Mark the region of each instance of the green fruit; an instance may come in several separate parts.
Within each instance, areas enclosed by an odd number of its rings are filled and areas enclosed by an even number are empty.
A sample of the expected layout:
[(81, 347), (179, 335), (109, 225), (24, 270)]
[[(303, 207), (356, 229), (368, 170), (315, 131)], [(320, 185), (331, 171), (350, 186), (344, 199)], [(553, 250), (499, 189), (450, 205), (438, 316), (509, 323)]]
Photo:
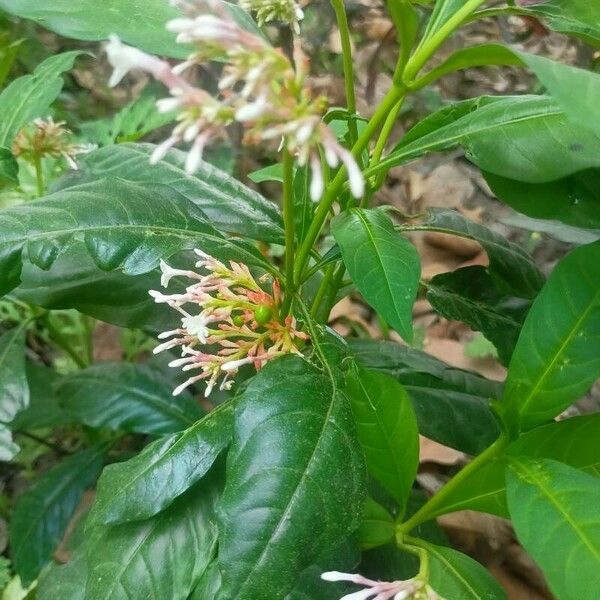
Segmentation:
[(263, 305), (258, 307), (254, 311), (254, 315), (256, 322), (260, 325), (264, 325), (269, 322), (272, 318), (273, 313), (271, 308)]
[(236, 327), (240, 327), (244, 325), (244, 319), (241, 315), (237, 315), (232, 318), (233, 323)]

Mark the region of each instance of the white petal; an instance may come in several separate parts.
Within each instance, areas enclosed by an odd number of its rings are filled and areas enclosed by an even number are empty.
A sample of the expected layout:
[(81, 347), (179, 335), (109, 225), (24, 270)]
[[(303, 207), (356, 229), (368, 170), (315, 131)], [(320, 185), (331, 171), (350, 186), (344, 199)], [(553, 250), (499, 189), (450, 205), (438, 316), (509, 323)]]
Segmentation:
[(359, 167), (351, 153), (340, 147), (339, 155), (346, 167), (348, 174), (350, 188), (352, 195), (356, 198), (360, 198), (364, 195), (365, 184), (363, 175)]
[(323, 194), (324, 186), (323, 175), (318, 156), (314, 155), (311, 158), (311, 172), (310, 195), (313, 202), (316, 202), (320, 200)]

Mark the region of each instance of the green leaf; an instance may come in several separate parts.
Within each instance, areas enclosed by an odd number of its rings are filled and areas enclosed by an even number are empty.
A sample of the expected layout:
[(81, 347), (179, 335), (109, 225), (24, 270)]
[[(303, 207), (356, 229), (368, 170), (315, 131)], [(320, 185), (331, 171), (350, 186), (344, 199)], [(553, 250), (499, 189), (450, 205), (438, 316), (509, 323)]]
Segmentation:
[[(483, 170), (516, 180), (531, 183), (543, 183), (560, 179), (586, 169), (600, 167), (600, 137), (586, 128), (573, 124), (554, 99), (544, 96), (509, 96), (475, 99), (459, 104), (455, 111), (448, 107), (441, 108), (441, 115), (430, 118), (425, 125), (418, 124), (389, 155), (372, 169), (369, 174), (385, 171), (394, 166), (407, 163), (433, 151), (447, 151), (459, 146), (463, 148), (468, 159)], [(455, 120), (449, 120), (452, 114), (460, 117)], [(437, 123), (442, 126), (432, 130)]]
[(440, 274), (433, 277), (427, 285), (427, 298), (434, 309), (446, 319), (464, 322), (475, 331), (479, 331), (494, 344), (498, 350), (501, 363), (507, 364), (517, 341), (524, 317), (529, 307), (529, 303), (511, 298), (498, 290), (493, 279), (482, 266), (473, 266), (458, 269), (452, 272)]
[(460, 487), (445, 497), (443, 502), (438, 508), (436, 515), (462, 510), (473, 510), (494, 514), (505, 518), (509, 517), (506, 501), (505, 474), (508, 463), (515, 457), (525, 456), (557, 460), (600, 477), (600, 437), (597, 432), (600, 425), (600, 414), (575, 417), (540, 427), (528, 432), (507, 447), (505, 451), (494, 460), (477, 470), (468, 478), (463, 481)]
[(20, 325), (0, 335), (0, 423), (8, 423), (14, 419), (17, 413), (27, 407), (29, 400), (29, 390), (25, 368), (25, 332), (24, 325)]
[[(600, 74), (568, 65), (563, 64), (547, 58), (523, 52), (517, 53), (526, 64), (533, 71), (549, 93), (558, 103), (572, 121), (586, 128), (593, 130), (596, 134), (600, 134), (600, 91)], [(600, 34), (600, 10), (598, 10), (598, 22)], [(578, 90), (575, 95), (572, 90)]]
[(364, 507), (362, 521), (357, 533), (358, 540), (362, 549), (367, 550), (373, 548), (392, 542), (395, 536), (395, 527), (394, 520), (390, 514), (386, 509), (369, 497), (368, 497)]
[(468, 238), (477, 241), (485, 250), (489, 259), (487, 270), (501, 291), (525, 298), (534, 297), (543, 285), (544, 278), (531, 257), (519, 246), (509, 241), (503, 236), (482, 225), (469, 220), (455, 210), (440, 208), (433, 208), (428, 210), (428, 216), (422, 223), (402, 225), (400, 228), (405, 231), (434, 231)]
[(483, 172), (485, 179), (496, 196), (517, 211), (536, 219), (553, 219), (576, 227), (591, 228), (600, 228), (600, 169), (589, 169), (552, 182), (538, 184), (521, 182), (489, 173)]
[(539, 233), (544, 233), (553, 238), (560, 241), (577, 246), (588, 244), (600, 240), (600, 229), (585, 229), (564, 224), (556, 221), (533, 219), (524, 215), (514, 214), (500, 219), (501, 222), (511, 227), (519, 228), (527, 231)]
[(556, 266), (546, 284), (530, 309), (509, 366), (502, 406), (502, 410), (505, 420), (525, 430), (543, 423), (557, 415), (588, 390), (600, 375), (600, 355), (597, 350), (600, 342), (600, 242), (576, 248)]
[(85, 600), (146, 600), (150, 598), (176, 600), (186, 600), (216, 554), (217, 530), (215, 523), (214, 507), (221, 489), (221, 475), (218, 468), (209, 478), (195, 486), (177, 500), (166, 510), (147, 520), (112, 526), (103, 526), (91, 529), (87, 543), (88, 577)]
[(554, 31), (575, 35), (594, 45), (600, 45), (600, 8), (596, 2), (585, 0), (547, 0), (537, 3), (526, 2), (518, 1), (533, 16), (540, 17)]
[(155, 165), (150, 165), (149, 158), (154, 146), (150, 144), (129, 144), (97, 149), (79, 160), (80, 171), (70, 174), (58, 183), (57, 189), (63, 189), (94, 181), (100, 178), (118, 178), (152, 187), (156, 185), (164, 186), (177, 196), (183, 196), (200, 209), (217, 229), (258, 240), (277, 243), (283, 240), (282, 219), (276, 205), (264, 199), (261, 195), (245, 186), (230, 175), (205, 162), (201, 163), (199, 170), (193, 175), (186, 174), (184, 169), (185, 153), (172, 149), (166, 157)]
[(507, 473), (507, 493), (510, 512), (519, 541), (543, 570), (550, 588), (559, 600), (577, 600), (594, 597), (600, 588), (600, 516), (597, 509), (600, 501), (600, 480), (556, 461), (517, 459), (511, 464)]
[(55, 600), (59, 599), (78, 600), (85, 600), (87, 572), (87, 561), (85, 553), (85, 549), (81, 548), (74, 552), (67, 564), (63, 565), (53, 564), (42, 571), (39, 577), (36, 589), (36, 600)]
[[(33, 74), (23, 76), (11, 82), (0, 94), (0, 147), (9, 148), (14, 138), (20, 129), (37, 117), (44, 116), (50, 106), (59, 94), (63, 86), (62, 73), (71, 69), (75, 59), (82, 52), (72, 51), (49, 57), (36, 68)], [(5, 0), (0, 0), (0, 8), (4, 7)]]
[(414, 247), (407, 239), (395, 232), (393, 224), (387, 215), (378, 209), (355, 209), (341, 213), (332, 220), (332, 232), (341, 250), (344, 263), (353, 281), (367, 302), (406, 340), (410, 341), (413, 335), (412, 320), (412, 308), (418, 289), (420, 274), (420, 265), (418, 253)]
[(359, 440), (365, 455), (368, 473), (375, 479), (391, 494), (400, 507), (400, 513), (404, 512), (405, 506), (417, 472), (419, 455), (419, 441), (416, 417), (408, 395), (402, 386), (392, 377), (384, 373), (357, 367), (347, 377), (346, 390), (350, 399)]
[(10, 150), (8, 148), (0, 147), (0, 190), (5, 184), (18, 185), (19, 181), (18, 176), (18, 165)]
[(464, 4), (464, 0), (437, 0), (434, 5), (433, 10), (427, 21), (426, 29), (423, 35), (423, 40), (429, 40), (450, 18), (454, 16), (456, 12), (462, 8)]
[(219, 508), (219, 554), (223, 583), (219, 597), (225, 600), (270, 600), (283, 597), (292, 590), (299, 575), (321, 555), (339, 545), (360, 523), (364, 490), (364, 467), (354, 428), (349, 402), (333, 377), (330, 364), (325, 364), (329, 376), (300, 358), (289, 356), (269, 363), (253, 378), (235, 406), (234, 440), (228, 456), (227, 483)]
[(116, 523), (148, 518), (162, 511), (206, 474), (222, 451), (230, 442), (233, 414), (232, 407), (227, 404), (220, 406), (185, 431), (157, 440), (146, 447), (141, 453), (127, 461), (111, 465), (105, 468), (98, 482), (96, 500), (90, 516), (95, 522)]
[(10, 529), (11, 553), (14, 567), (26, 586), (36, 578), (42, 568), (50, 559), (86, 489), (92, 486), (101, 469), (105, 445), (81, 451), (69, 457), (46, 473), (26, 492), (18, 500), (12, 516)]
[(79, 421), (91, 427), (142, 433), (157, 434), (176, 432), (188, 427), (201, 417), (203, 412), (188, 392), (173, 398), (171, 383), (165, 380), (162, 374), (146, 365), (127, 363), (101, 363), (79, 371), (63, 379), (56, 388), (61, 406)]
[(9, 429), (4, 425), (0, 425), (0, 461), (7, 462), (11, 460), (19, 451), (19, 447), (12, 441), (12, 435)]
[(503, 390), (501, 384), (486, 379), (478, 374), (452, 367), (418, 350), (395, 343), (370, 340), (351, 340), (351, 347), (357, 361), (364, 366), (385, 372), (397, 379), (408, 393), (414, 405), (420, 433), (443, 444), (474, 455), (480, 453), (496, 439), (500, 431), (496, 420), (489, 406), (490, 399), (499, 399)]
[(213, 228), (202, 211), (188, 199), (166, 186), (158, 185), (148, 187), (117, 179), (102, 179), (54, 193), (40, 200), (0, 211), (0, 227), (4, 233), (0, 243), (0, 294), (9, 291), (18, 284), (24, 248), (30, 261), (40, 268), (48, 269), (60, 254), (75, 241), (83, 240), (89, 253), (100, 268), (106, 270), (120, 269), (130, 275), (143, 274), (157, 267), (160, 259), (165, 258), (181, 250), (201, 246), (203, 250), (222, 259), (236, 259), (251, 265), (260, 265), (268, 270), (272, 269), (254, 247), (240, 240), (227, 239)]
[(471, 558), (453, 549), (423, 542), (423, 547), (427, 550), (429, 557), (430, 578), (429, 582), (432, 588), (442, 597), (454, 600), (506, 600), (506, 595), (499, 584), (487, 569)]
[(184, 58), (190, 53), (190, 46), (175, 43), (175, 35), (165, 29), (166, 22), (182, 14), (168, 3), (161, 0), (110, 0), (109, 4), (96, 2), (92, 0), (79, 0), (75, 3), (68, 0), (54, 0), (50, 3), (33, 0), (0, 0), (0, 8), (9, 13), (24, 18), (33, 20), (42, 26), (63, 36), (86, 41), (98, 41), (108, 39), (109, 35), (116, 34), (124, 41), (145, 51), (177, 58)]
[(277, 182), (279, 183), (283, 182), (283, 168), (281, 163), (276, 163), (249, 173), (248, 178), (255, 183), (272, 182)]

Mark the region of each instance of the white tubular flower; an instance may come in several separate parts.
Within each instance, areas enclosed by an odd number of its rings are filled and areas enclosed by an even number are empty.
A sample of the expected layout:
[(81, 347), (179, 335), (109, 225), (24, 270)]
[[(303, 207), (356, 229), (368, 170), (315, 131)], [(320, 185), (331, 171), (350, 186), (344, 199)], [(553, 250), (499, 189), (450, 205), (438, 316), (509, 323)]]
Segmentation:
[(320, 576), (324, 581), (335, 582), (346, 581), (357, 585), (364, 586), (362, 590), (344, 596), (339, 600), (444, 600), (430, 586), (420, 579), (415, 578), (403, 581), (401, 580), (391, 582), (375, 581), (364, 577), (358, 574), (352, 574), (333, 571), (329, 572), (325, 572)]

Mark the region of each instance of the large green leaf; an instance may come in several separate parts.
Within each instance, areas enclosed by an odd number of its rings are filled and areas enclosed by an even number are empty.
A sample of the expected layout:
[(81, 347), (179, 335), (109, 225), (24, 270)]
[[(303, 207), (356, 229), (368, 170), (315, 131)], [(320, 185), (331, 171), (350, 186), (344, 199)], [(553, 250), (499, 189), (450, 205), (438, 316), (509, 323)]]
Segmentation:
[(408, 395), (396, 379), (384, 373), (357, 367), (348, 376), (346, 389), (349, 396), (360, 442), (364, 452), (369, 474), (382, 484), (397, 502), (403, 513), (418, 468), (419, 442), (416, 417)]
[(394, 225), (385, 213), (377, 209), (351, 209), (340, 214), (332, 220), (332, 232), (341, 250), (344, 263), (353, 281), (366, 300), (406, 340), (412, 340), (412, 307), (417, 293), (420, 275), (420, 265), (418, 253), (412, 244), (405, 238), (394, 230)]
[(455, 271), (434, 276), (427, 285), (427, 298), (434, 309), (446, 319), (462, 321), (475, 331), (480, 331), (496, 346), (501, 362), (507, 365), (516, 343), (529, 303), (509, 297), (498, 290), (492, 278), (482, 266), (472, 266), (459, 269)]
[(241, 241), (228, 239), (214, 229), (202, 211), (191, 201), (167, 186), (155, 185), (150, 188), (117, 179), (102, 179), (91, 183), (56, 192), (40, 200), (0, 211), (0, 293), (5, 293), (17, 285), (20, 277), (23, 250), (27, 252), (28, 259), (38, 267), (49, 269), (59, 254), (76, 241), (84, 240), (88, 251), (98, 266), (105, 270), (120, 269), (130, 275), (142, 274), (155, 268), (161, 260), (183, 249), (200, 246), (204, 250), (221, 258), (230, 258), (271, 269), (254, 247)]
[(600, 356), (598, 349), (600, 342), (600, 241), (575, 249), (558, 264), (528, 313), (509, 366), (503, 401), (503, 413), (508, 422), (526, 430), (554, 417), (584, 393), (600, 375)]
[[(518, 53), (519, 57), (532, 69), (540, 81), (561, 107), (572, 121), (586, 128), (593, 130), (596, 134), (600, 134), (600, 74), (568, 65), (563, 64), (547, 58), (527, 53)], [(597, 10), (599, 29), (600, 34), (600, 9)], [(575, 95), (572, 90), (578, 90)]]
[(424, 546), (429, 556), (430, 585), (441, 597), (454, 600), (506, 600), (506, 594), (488, 570), (471, 558), (453, 549), (426, 543)]
[(489, 257), (489, 266), (487, 270), (502, 291), (525, 298), (534, 297), (543, 285), (544, 278), (532, 259), (521, 247), (483, 225), (467, 219), (457, 211), (440, 208), (433, 208), (428, 211), (428, 217), (421, 223), (402, 225), (400, 229), (411, 231), (435, 231), (470, 238), (481, 244)]
[(148, 518), (162, 511), (206, 474), (231, 438), (232, 418), (232, 407), (228, 404), (220, 406), (185, 431), (155, 441), (145, 448), (141, 453), (127, 461), (106, 467), (98, 482), (96, 499), (91, 515), (95, 522), (116, 523)]
[(147, 365), (127, 363), (101, 363), (76, 372), (62, 380), (57, 387), (57, 392), (61, 406), (79, 421), (91, 427), (151, 434), (159, 434), (177, 432), (188, 427), (204, 414), (190, 394), (173, 397), (171, 383), (165, 380), (159, 372)]
[(235, 406), (234, 440), (228, 456), (227, 483), (219, 508), (219, 554), (223, 583), (219, 596), (222, 600), (270, 600), (283, 597), (292, 590), (300, 573), (324, 553), (337, 547), (360, 523), (364, 490), (364, 465), (355, 431), (348, 399), (339, 387), (329, 364), (325, 365), (328, 375), (299, 357), (289, 356), (269, 363), (253, 378)]
[(501, 455), (475, 472), (462, 482), (461, 486), (446, 496), (443, 503), (439, 506), (436, 515), (462, 510), (475, 510), (489, 513), (508, 518), (505, 488), (505, 472), (508, 464), (512, 458), (522, 456), (553, 459), (565, 463), (594, 475), (600, 475), (600, 437), (597, 432), (600, 425), (600, 414), (575, 417), (543, 426), (528, 432), (509, 445)]
[(576, 35), (593, 44), (600, 45), (600, 8), (597, 2), (588, 0), (548, 0), (534, 3), (530, 1), (518, 0), (519, 4), (523, 5), (531, 15), (541, 17), (550, 28), (558, 32)]
[(573, 174), (560, 180), (541, 184), (526, 183), (484, 172), (485, 179), (496, 196), (517, 211), (536, 219), (549, 219), (558, 220), (570, 225), (579, 227), (600, 229), (600, 169), (590, 169)]
[(416, 412), (420, 432), (426, 436), (448, 446), (473, 454), (478, 454), (493, 442), (499, 434), (499, 427), (489, 405), (490, 400), (501, 398), (502, 386), (477, 374), (450, 366), (421, 351), (391, 342), (381, 342), (370, 340), (351, 340), (351, 347), (359, 363), (366, 367), (383, 371), (397, 379), (409, 394)]
[[(600, 167), (600, 137), (586, 128), (572, 123), (554, 99), (546, 96), (510, 96), (504, 97), (476, 99), (460, 104), (454, 114), (452, 108), (444, 107), (441, 115), (430, 118), (424, 126), (420, 124), (383, 160), (369, 170), (369, 174), (387, 170), (393, 166), (406, 163), (434, 151), (445, 151), (461, 146), (467, 158), (482, 169), (501, 176), (530, 183), (542, 183), (559, 179), (586, 169)], [(460, 118), (451, 120), (453, 114)], [(442, 125), (436, 129), (431, 129), (436, 125)]]
[(176, 600), (186, 600), (216, 553), (217, 531), (214, 514), (214, 506), (221, 489), (220, 472), (218, 468), (206, 480), (195, 486), (173, 503), (169, 508), (150, 519), (113, 526), (91, 527), (87, 548), (88, 577), (85, 600), (146, 600), (150, 598)]
[(186, 198), (200, 209), (218, 230), (268, 242), (283, 242), (282, 219), (276, 205), (264, 199), (261, 195), (245, 186), (230, 175), (205, 162), (201, 163), (199, 170), (192, 176), (184, 171), (185, 153), (173, 149), (157, 165), (150, 165), (149, 158), (154, 146), (150, 144), (138, 144), (128, 143), (96, 150), (80, 159), (80, 170), (67, 176), (58, 182), (57, 189), (63, 189), (105, 177), (116, 177), (151, 187), (163, 185)]
[(71, 456), (45, 474), (26, 492), (18, 500), (12, 516), (10, 529), (11, 553), (14, 567), (26, 586), (36, 578), (41, 569), (50, 559), (86, 489), (94, 483), (100, 471), (105, 447), (97, 447), (85, 450)]
[(517, 459), (511, 464), (507, 474), (507, 495), (511, 517), (519, 540), (542, 569), (551, 589), (559, 600), (577, 600), (594, 597), (600, 588), (600, 515), (597, 510), (600, 503), (600, 480), (563, 464), (549, 460), (535, 460)]
[[(75, 58), (82, 52), (72, 51), (49, 57), (36, 68), (33, 74), (23, 76), (11, 82), (0, 95), (0, 147), (9, 148), (15, 136), (22, 127), (37, 117), (44, 116), (52, 103), (58, 97), (63, 85), (62, 73), (72, 68)], [(0, 0), (0, 8), (5, 3)]]
[(179, 11), (163, 0), (109, 0), (100, 3), (93, 0), (80, 0), (73, 2), (66, 0), (54, 0), (50, 2), (41, 2), (37, 0), (0, 0), (0, 8), (11, 14), (33, 20), (43, 26), (63, 36), (82, 40), (95, 41), (107, 39), (110, 34), (116, 34), (126, 42), (149, 52), (180, 58), (185, 58), (190, 51), (190, 47), (175, 43), (175, 35), (165, 29), (166, 22), (181, 15)]
[(0, 423), (8, 423), (14, 419), (16, 414), (27, 406), (29, 402), (29, 390), (25, 367), (25, 333), (24, 324), (13, 328), (0, 336)]

